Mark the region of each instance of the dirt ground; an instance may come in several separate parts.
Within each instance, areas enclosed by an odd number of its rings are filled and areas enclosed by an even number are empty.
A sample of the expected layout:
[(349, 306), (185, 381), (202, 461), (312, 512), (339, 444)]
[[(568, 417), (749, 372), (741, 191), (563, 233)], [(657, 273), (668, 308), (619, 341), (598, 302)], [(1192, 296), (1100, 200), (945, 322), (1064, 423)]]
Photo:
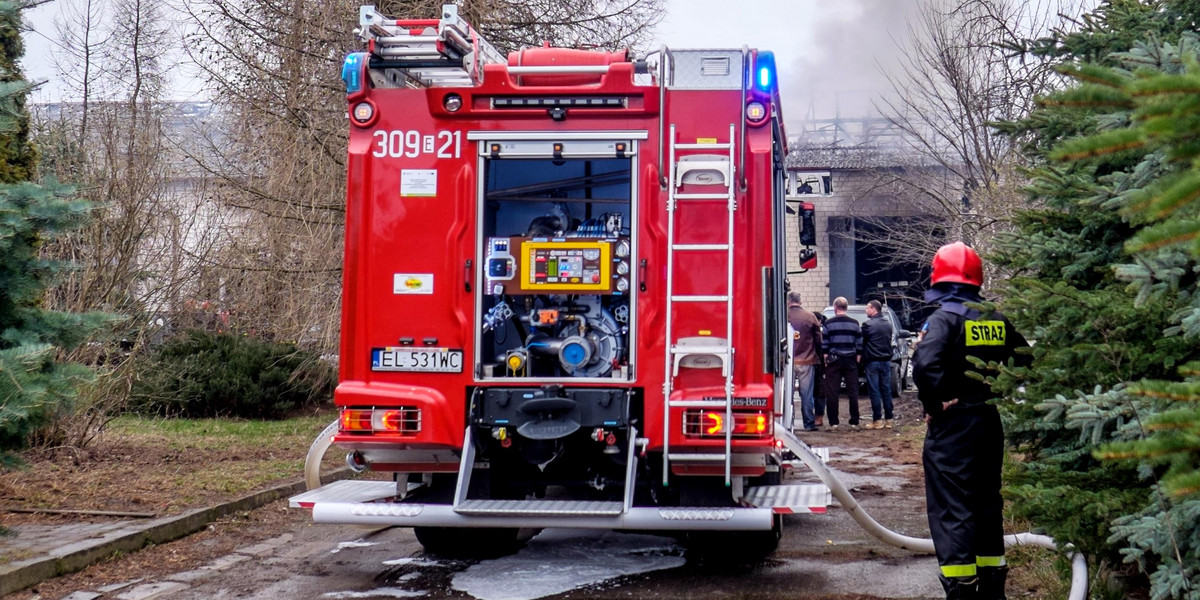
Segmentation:
[[(0, 507), (59, 507), (75, 509), (153, 513), (160, 516), (204, 506), (244, 494), (229, 492), (218, 480), (189, 488), (184, 495), (170, 482), (184, 481), (193, 473), (211, 472), (214, 465), (231, 479), (243, 477), (244, 465), (284, 456), (303, 457), (308, 445), (294, 442), (235, 449), (215, 448), (182, 452), (165, 443), (144, 442), (134, 446), (120, 440), (102, 440), (93, 447), (81, 452), (57, 451), (38, 458), (30, 456), (28, 469), (0, 474)], [(236, 549), (309, 524), (307, 513), (288, 509), (284, 500), (259, 509), (223, 518), (195, 535), (128, 555), (115, 556), (81, 572), (49, 580), (31, 589), (6, 596), (3, 600), (28, 600), (62, 597), (72, 591), (151, 577), (157, 574), (196, 568)], [(850, 448), (867, 456), (885, 457), (894, 465), (919, 465), (923, 431), (913, 398), (906, 398), (898, 403), (897, 429), (849, 431), (844, 423), (838, 432), (805, 433), (802, 438), (811, 445)], [(76, 523), (85, 517), (4, 512), (0, 514), (0, 526), (21, 523)], [(907, 474), (899, 493), (916, 497), (922, 494), (920, 467), (896, 471)], [(879, 467), (867, 461), (838, 467), (845, 472), (869, 476)], [(861, 496), (884, 495), (891, 493), (865, 482), (853, 491)], [(301, 476), (298, 468), (292, 477), (280, 479), (295, 480)], [(870, 403), (863, 402), (866, 414)]]

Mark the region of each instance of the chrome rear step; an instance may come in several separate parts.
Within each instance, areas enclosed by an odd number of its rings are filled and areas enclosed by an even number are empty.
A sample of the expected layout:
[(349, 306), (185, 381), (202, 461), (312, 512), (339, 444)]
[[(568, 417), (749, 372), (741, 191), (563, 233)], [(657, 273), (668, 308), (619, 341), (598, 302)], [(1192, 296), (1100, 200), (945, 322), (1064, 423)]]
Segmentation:
[(829, 488), (823, 484), (797, 484), (787, 485), (752, 487), (746, 489), (743, 500), (758, 508), (771, 508), (775, 512), (781, 514), (808, 513), (824, 514), (832, 500), (832, 494)]
[(315, 489), (304, 492), (289, 499), (290, 508), (312, 508), (317, 502), (346, 503), (369, 503), (397, 496), (396, 483), (387, 481), (372, 481), (340, 480)]
[(613, 516), (622, 514), (624, 510), (623, 502), (613, 501), (530, 500), (480, 500), (465, 500), (455, 507), (455, 512), (465, 515), (531, 515), (554, 516)]

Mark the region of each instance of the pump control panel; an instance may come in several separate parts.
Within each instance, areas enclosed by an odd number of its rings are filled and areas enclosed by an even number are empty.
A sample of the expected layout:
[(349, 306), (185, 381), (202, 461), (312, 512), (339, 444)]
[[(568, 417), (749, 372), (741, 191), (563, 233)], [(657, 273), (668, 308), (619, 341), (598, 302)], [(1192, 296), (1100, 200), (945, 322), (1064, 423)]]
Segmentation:
[(621, 257), (613, 249), (622, 242), (614, 238), (489, 238), (487, 246), (487, 255), (484, 261), (488, 290), (491, 294), (525, 295), (555, 293), (604, 295), (623, 292), (629, 284), (621, 285), (619, 281), (628, 270), (628, 265), (620, 266), (628, 257)]

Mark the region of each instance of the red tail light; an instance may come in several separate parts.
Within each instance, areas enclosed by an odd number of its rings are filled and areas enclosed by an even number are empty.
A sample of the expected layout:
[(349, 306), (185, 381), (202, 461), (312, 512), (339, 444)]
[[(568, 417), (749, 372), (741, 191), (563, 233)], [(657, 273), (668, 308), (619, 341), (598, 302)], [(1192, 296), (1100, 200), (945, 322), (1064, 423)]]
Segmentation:
[(372, 430), (371, 422), (372, 420), (372, 410), (352, 409), (346, 409), (342, 411), (341, 420), (341, 427), (342, 431), (353, 432), (368, 432)]
[[(684, 434), (688, 436), (701, 437), (724, 437), (728, 420), (726, 412), (718, 410), (691, 410), (685, 412), (684, 425)], [(773, 432), (770, 414), (766, 412), (733, 412), (732, 417), (732, 436), (738, 438), (757, 438), (770, 436)]]
[(343, 409), (341, 416), (341, 431), (348, 433), (389, 433), (412, 434), (421, 431), (421, 410), (414, 407), (396, 407), (383, 409), (375, 408), (371, 409), (355, 408)]

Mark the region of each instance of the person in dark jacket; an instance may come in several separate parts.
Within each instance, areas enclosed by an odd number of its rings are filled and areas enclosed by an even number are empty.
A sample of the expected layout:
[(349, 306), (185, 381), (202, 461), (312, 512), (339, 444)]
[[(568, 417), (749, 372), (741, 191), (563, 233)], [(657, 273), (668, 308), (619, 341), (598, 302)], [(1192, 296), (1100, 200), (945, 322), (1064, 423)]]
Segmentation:
[(847, 315), (848, 301), (843, 297), (837, 297), (833, 303), (835, 316), (826, 320), (823, 332), (825, 354), (827, 394), (826, 405), (831, 430), (837, 430), (839, 423), (839, 403), (840, 387), (844, 383), (847, 392), (849, 413), (849, 424), (852, 429), (857, 429), (859, 424), (858, 387), (858, 365), (862, 349), (862, 338), (860, 326), (857, 320)]
[(822, 340), (820, 323), (816, 316), (802, 307), (802, 298), (799, 292), (792, 291), (787, 294), (787, 319), (793, 330), (793, 359), (794, 387), (801, 395), (801, 412), (804, 431), (816, 431), (814, 388), (816, 363), (820, 361)]
[(866, 426), (871, 429), (892, 428), (893, 408), (891, 385), (891, 372), (893, 353), (892, 343), (894, 335), (891, 323), (883, 317), (882, 306), (878, 300), (870, 300), (866, 306), (867, 321), (862, 324), (863, 354), (867, 387), (872, 409), (872, 423)]
[[(814, 371), (814, 399), (815, 419), (814, 423), (817, 429), (823, 428), (826, 409), (826, 377), (825, 356), (823, 348), (818, 354), (818, 359)], [(812, 311), (820, 324), (822, 335), (824, 334), (824, 324), (827, 319), (826, 315), (822, 312)]]
[(985, 314), (967, 304), (981, 302), (982, 262), (974, 250), (959, 241), (940, 248), (933, 259), (932, 286), (925, 299), (941, 306), (927, 320), (928, 328), (913, 357), (914, 375), (928, 428), (923, 450), (928, 520), (941, 572), (940, 578), (949, 600), (1003, 600), (1007, 572), (1003, 543), (1001, 481), (1004, 438), (998, 410), (988, 402), (998, 397), (986, 382), (967, 375), (973, 368), (970, 357), (987, 362), (1003, 363), (1015, 357), (1019, 364), (1028, 364), (1028, 355), (1018, 355), (1015, 350), (1029, 345), (1000, 312)]

